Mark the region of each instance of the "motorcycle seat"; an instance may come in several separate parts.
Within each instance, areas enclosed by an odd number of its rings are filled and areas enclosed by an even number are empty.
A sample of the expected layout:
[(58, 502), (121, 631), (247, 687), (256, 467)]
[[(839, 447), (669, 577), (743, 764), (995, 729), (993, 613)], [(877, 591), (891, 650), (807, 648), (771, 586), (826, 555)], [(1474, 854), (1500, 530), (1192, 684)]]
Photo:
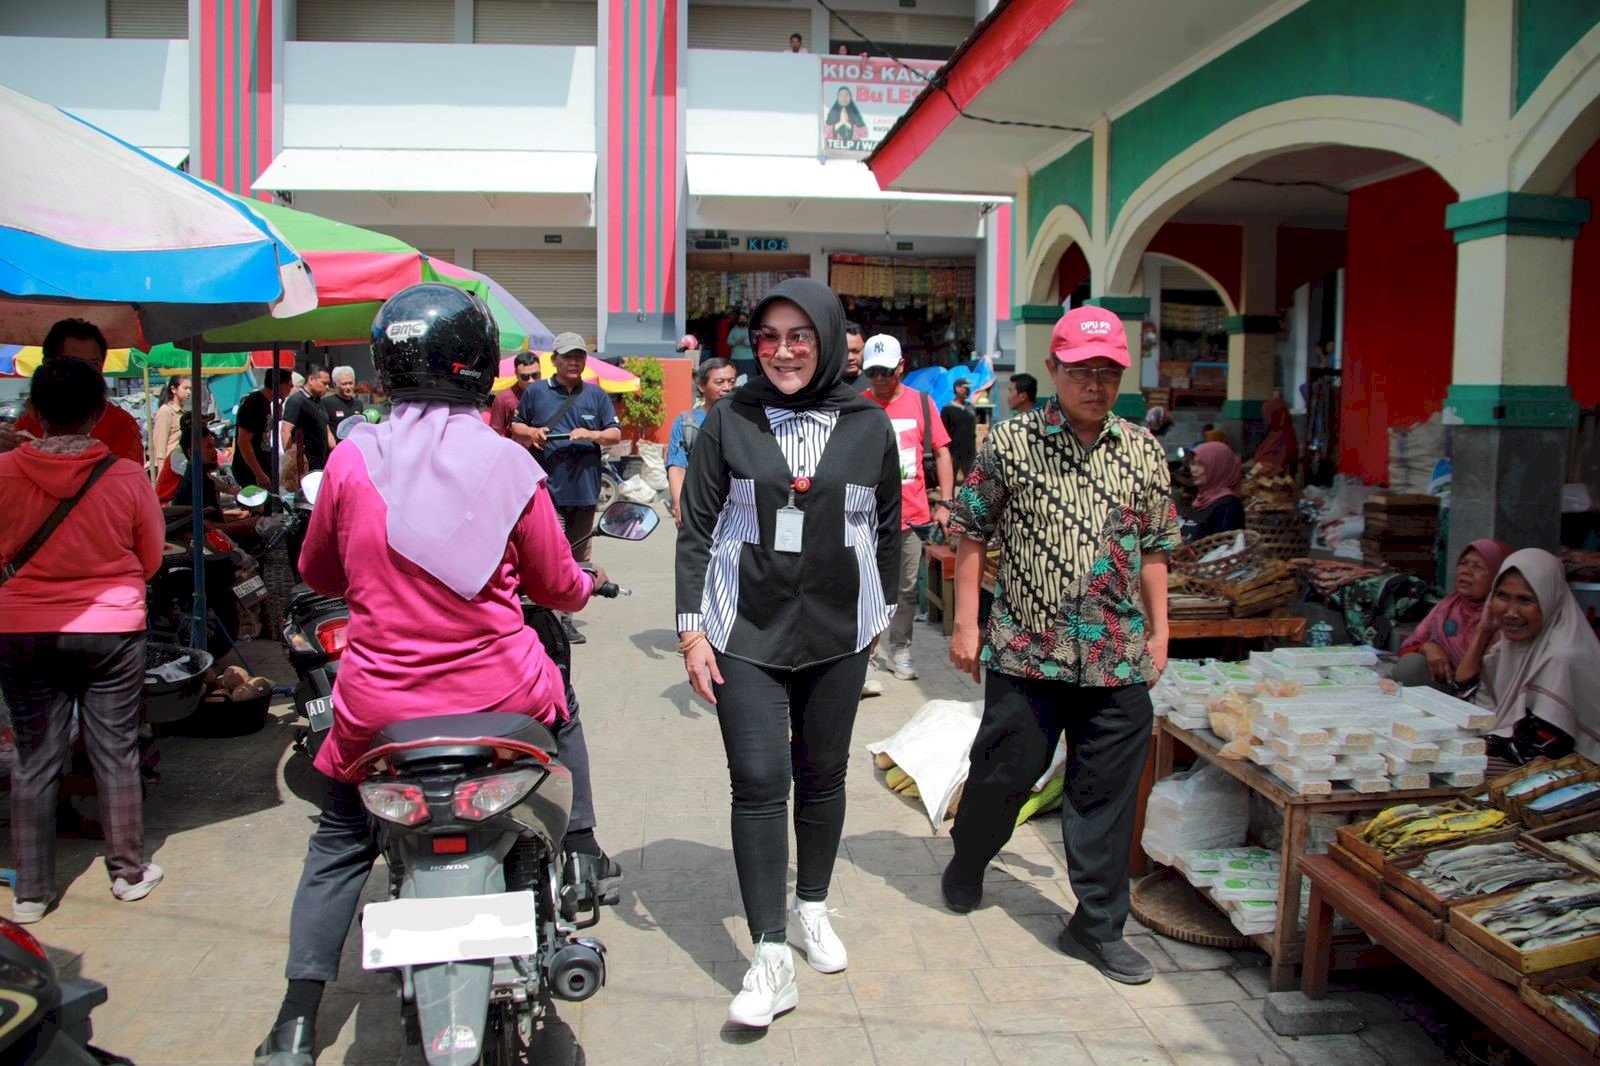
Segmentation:
[(499, 711), (431, 716), (392, 723), (378, 732), (373, 741), (373, 747), (389, 744), (404, 744), (436, 740), (440, 743), (396, 753), (391, 761), (397, 769), (413, 764), (441, 759), (489, 759), (494, 755), (491, 746), (452, 742), (483, 738), (514, 740), (541, 748), (553, 757), (557, 755), (557, 744), (549, 729), (530, 716)]

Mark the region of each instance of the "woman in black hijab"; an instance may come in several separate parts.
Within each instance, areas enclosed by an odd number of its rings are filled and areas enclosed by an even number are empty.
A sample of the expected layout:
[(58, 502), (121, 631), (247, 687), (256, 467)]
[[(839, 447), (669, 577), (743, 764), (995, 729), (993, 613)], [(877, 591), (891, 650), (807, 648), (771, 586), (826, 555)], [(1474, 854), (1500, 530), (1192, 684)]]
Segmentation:
[[(706, 416), (685, 478), (677, 553), (677, 626), (691, 686), (716, 708), (732, 777), (732, 847), (756, 956), (728, 1015), (733, 1023), (762, 1028), (799, 1001), (787, 938), (802, 949), (813, 968), (832, 973), (846, 968), (846, 950), (831, 928), (825, 901), (844, 820), (844, 782), (852, 729), (873, 637), (887, 626), (896, 602), (901, 498), (897, 441), (883, 409), (842, 382), (846, 351), (844, 311), (832, 290), (813, 280), (782, 281), (754, 311), (751, 341), (760, 372)], [(797, 854), (796, 906), (784, 917), (789, 837), (785, 819), (792, 780)]]

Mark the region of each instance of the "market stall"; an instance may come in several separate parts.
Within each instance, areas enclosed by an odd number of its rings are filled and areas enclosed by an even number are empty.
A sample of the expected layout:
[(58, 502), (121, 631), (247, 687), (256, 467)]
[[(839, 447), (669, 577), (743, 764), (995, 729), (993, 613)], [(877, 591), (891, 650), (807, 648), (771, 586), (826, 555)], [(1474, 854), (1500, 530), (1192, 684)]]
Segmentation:
[(925, 366), (949, 366), (966, 361), (974, 345), (976, 293), (975, 264), (972, 258), (925, 258), (878, 256), (837, 253), (830, 257), (829, 284), (845, 303), (847, 317), (860, 324), (865, 334), (888, 333), (900, 340), (908, 371)]

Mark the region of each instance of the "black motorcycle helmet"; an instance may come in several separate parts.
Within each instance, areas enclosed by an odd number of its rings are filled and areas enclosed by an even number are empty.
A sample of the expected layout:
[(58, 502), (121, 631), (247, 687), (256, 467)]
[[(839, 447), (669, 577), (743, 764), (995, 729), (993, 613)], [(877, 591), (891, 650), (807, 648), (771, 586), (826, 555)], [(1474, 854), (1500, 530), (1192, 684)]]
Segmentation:
[(393, 402), (434, 401), (483, 406), (489, 401), (500, 358), (499, 329), (487, 304), (477, 295), (443, 283), (424, 283), (411, 286), (389, 298), (381, 307), (372, 325), (371, 352), (380, 383)]

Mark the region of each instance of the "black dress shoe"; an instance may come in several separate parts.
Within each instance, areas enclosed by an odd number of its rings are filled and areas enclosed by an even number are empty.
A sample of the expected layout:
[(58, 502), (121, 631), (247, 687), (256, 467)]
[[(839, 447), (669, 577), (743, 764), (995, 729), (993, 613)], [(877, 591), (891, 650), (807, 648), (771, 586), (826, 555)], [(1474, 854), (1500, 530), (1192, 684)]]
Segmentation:
[(969, 913), (980, 905), (982, 898), (982, 875), (971, 881), (963, 879), (957, 871), (955, 862), (953, 858), (943, 872), (941, 883), (943, 897), (949, 909), (958, 914)]
[[(594, 901), (601, 905), (616, 905), (620, 899), (620, 887), (623, 877), (623, 870), (614, 860), (603, 854), (576, 853), (571, 856), (580, 904), (587, 905)], [(590, 883), (598, 884), (598, 898), (591, 894)]]
[(314, 1066), (315, 1035), (313, 1019), (306, 1017), (296, 1017), (277, 1024), (256, 1050), (253, 1061), (254, 1066)]
[(586, 643), (586, 637), (569, 621), (563, 621), (564, 633), (569, 644), (572, 645), (580, 645)]

